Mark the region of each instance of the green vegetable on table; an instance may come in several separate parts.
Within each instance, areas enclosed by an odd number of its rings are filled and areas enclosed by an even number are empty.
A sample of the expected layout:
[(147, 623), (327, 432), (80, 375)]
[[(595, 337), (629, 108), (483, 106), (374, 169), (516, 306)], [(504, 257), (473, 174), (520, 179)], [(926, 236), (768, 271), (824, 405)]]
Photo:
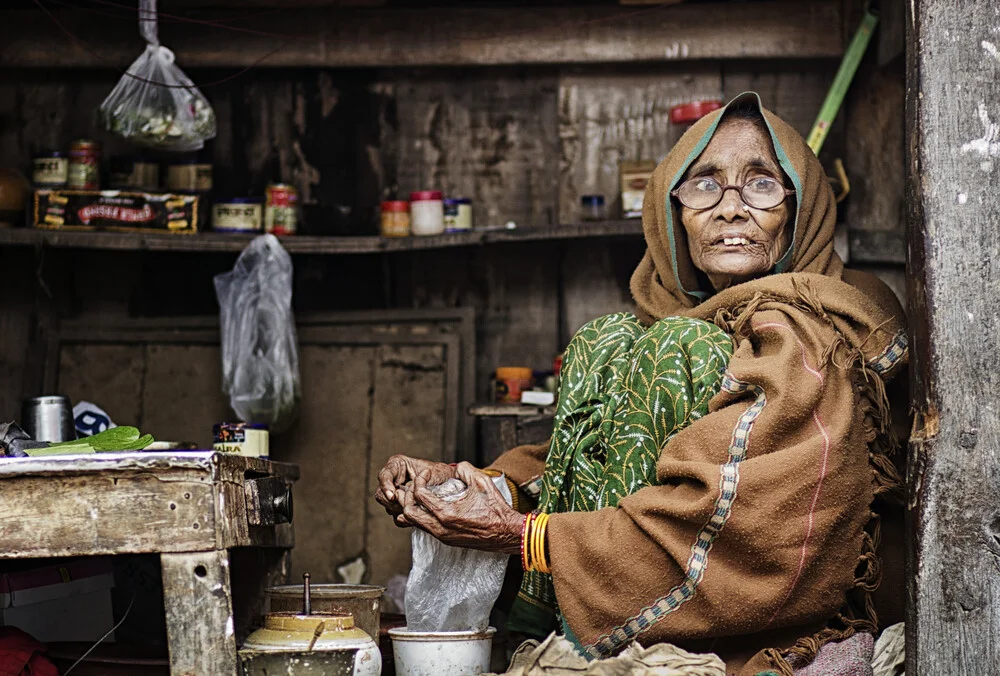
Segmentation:
[(26, 450), (26, 454), (33, 457), (72, 454), (84, 454), (108, 452), (118, 452), (142, 450), (149, 446), (154, 440), (151, 434), (142, 435), (137, 428), (128, 426), (119, 426), (91, 436), (69, 441), (50, 444), (49, 447)]

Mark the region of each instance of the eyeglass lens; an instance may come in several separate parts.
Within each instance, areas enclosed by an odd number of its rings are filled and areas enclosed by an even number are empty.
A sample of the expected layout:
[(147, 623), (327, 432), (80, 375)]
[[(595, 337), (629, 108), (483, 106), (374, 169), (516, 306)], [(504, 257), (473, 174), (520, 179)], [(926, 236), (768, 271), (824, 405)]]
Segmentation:
[(753, 178), (742, 186), (723, 186), (711, 178), (702, 177), (687, 180), (676, 191), (676, 195), (682, 204), (692, 209), (710, 209), (720, 202), (726, 189), (738, 189), (744, 202), (749, 206), (760, 209), (770, 209), (781, 203), (785, 198), (785, 190), (779, 182), (771, 178), (763, 177)]

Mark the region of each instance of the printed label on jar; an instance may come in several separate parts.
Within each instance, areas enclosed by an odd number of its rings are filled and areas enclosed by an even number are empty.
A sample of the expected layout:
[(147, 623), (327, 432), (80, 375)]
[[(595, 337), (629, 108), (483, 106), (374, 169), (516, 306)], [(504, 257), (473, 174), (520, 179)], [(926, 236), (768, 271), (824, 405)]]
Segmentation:
[(241, 232), (255, 232), (261, 230), (261, 205), (250, 203), (221, 203), (213, 206), (213, 229), (218, 231)]
[(95, 190), (99, 188), (99, 167), (95, 164), (89, 164), (74, 162), (69, 164), (68, 171), (68, 179), (67, 183), (69, 188), (83, 190)]
[(68, 179), (68, 159), (64, 157), (47, 157), (45, 158), (35, 158), (33, 164), (33, 181), (36, 185), (43, 186), (62, 186), (66, 184)]

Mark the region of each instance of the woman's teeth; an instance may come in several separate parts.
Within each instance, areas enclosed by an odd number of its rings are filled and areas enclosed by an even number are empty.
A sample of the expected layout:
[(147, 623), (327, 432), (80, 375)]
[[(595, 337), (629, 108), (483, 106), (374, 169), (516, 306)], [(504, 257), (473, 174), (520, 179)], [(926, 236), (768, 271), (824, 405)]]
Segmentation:
[(749, 240), (742, 238), (724, 238), (723, 243), (728, 246), (742, 245), (746, 246), (750, 244)]

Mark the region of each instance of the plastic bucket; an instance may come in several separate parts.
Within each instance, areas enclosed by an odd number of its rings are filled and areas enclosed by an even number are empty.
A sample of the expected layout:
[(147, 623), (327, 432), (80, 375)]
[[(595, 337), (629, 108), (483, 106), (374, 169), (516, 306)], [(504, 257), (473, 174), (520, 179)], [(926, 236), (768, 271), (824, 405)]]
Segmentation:
[(388, 630), (392, 642), (396, 676), (472, 676), (490, 672), (490, 662), (493, 636), (497, 630), (490, 626), (484, 631), (428, 632), (411, 632), (404, 628)]

